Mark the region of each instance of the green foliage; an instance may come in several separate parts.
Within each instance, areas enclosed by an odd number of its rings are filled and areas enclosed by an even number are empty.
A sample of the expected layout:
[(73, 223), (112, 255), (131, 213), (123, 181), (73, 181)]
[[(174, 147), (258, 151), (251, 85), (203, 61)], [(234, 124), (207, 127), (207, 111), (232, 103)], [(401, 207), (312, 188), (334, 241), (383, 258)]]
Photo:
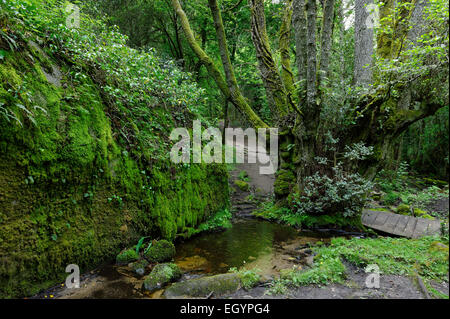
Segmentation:
[(147, 237), (141, 237), (136, 246), (135, 250), (138, 255), (139, 253), (139, 251), (142, 246), (143, 246), (145, 239), (149, 238)]
[[(380, 77), (380, 84), (388, 86), (394, 78), (400, 82), (407, 83), (413, 79), (421, 76), (433, 74), (436, 78), (429, 77), (425, 77), (426, 81), (421, 81), (420, 85), (430, 87), (446, 87), (446, 83), (440, 83), (433, 85), (433, 81), (441, 81), (441, 73), (446, 72), (444, 65), (447, 61), (449, 44), (449, 36), (447, 22), (449, 18), (448, 5), (448, 0), (429, 0), (424, 9), (424, 15), (425, 21), (424, 25), (418, 26), (423, 28), (416, 38), (406, 37), (406, 32), (410, 29), (405, 25), (406, 17), (413, 7), (411, 2), (398, 2), (380, 21), (381, 25), (378, 31), (382, 36), (379, 50), (392, 50), (389, 52), (379, 52), (376, 67)], [(448, 96), (448, 89), (447, 93), (436, 91), (437, 95), (433, 97), (439, 99)], [(399, 46), (403, 46), (404, 50), (398, 55)]]
[[(327, 249), (338, 254), (350, 262), (360, 266), (365, 266), (371, 264), (376, 264), (380, 267), (380, 271), (385, 274), (409, 275), (417, 267), (421, 276), (430, 279), (440, 280), (445, 280), (448, 269), (448, 252), (433, 250), (433, 243), (441, 239), (437, 237), (425, 237), (418, 239), (392, 238), (387, 238), (367, 239), (354, 239), (350, 240), (340, 239), (333, 239), (330, 247), (320, 249)], [(320, 254), (321, 250), (317, 252)]]
[(387, 192), (397, 191), (405, 189), (407, 185), (407, 181), (409, 166), (407, 162), (400, 162), (398, 169), (394, 170), (382, 170), (378, 173), (378, 177), (376, 179), (377, 185), (382, 191)]
[(208, 232), (225, 229), (232, 227), (231, 221), (232, 215), (228, 209), (225, 209), (218, 212), (213, 216), (205, 222), (200, 224), (197, 228), (192, 228), (188, 230), (188, 237), (204, 232)]
[(448, 179), (449, 175), (449, 105), (437, 111), (435, 115), (413, 124), (408, 129), (403, 138), (403, 147), (402, 152), (403, 158), (409, 162), (411, 167), (420, 173), (427, 174), (432, 174), (444, 179)]
[(108, 198), (108, 202), (113, 202), (117, 203), (120, 207), (123, 205), (123, 200), (120, 196), (116, 195), (112, 195), (112, 196)]
[[(108, 103), (113, 113), (123, 113), (119, 118), (123, 142), (140, 157), (144, 155), (146, 159), (168, 159), (168, 137), (175, 123), (189, 124), (192, 119), (192, 111), (197, 113), (195, 108), (205, 103), (203, 97), (204, 91), (193, 82), (189, 75), (183, 72), (171, 61), (158, 59), (154, 50), (135, 50), (126, 45), (127, 37), (119, 33), (116, 27), (107, 27), (102, 17), (92, 18), (82, 13), (80, 23), (82, 27), (78, 29), (68, 29), (65, 25), (65, 1), (54, 0), (44, 3), (40, 1), (29, 1), (28, 5), (23, 5), (22, 1), (14, 0), (2, 5), (10, 21), (17, 24), (17, 37), (26, 38), (26, 31), (19, 21), (23, 21), (27, 29), (32, 29), (45, 40), (54, 55), (62, 51), (77, 66), (71, 70), (71, 75), (76, 79), (82, 79), (82, 68), (86, 66), (98, 70), (100, 75), (93, 78), (108, 97)], [(30, 106), (23, 103), (15, 103), (18, 109), (31, 116)], [(166, 113), (169, 108), (173, 116)]]
[(359, 215), (354, 217), (346, 217), (340, 214), (327, 215), (329, 214), (319, 215), (299, 214), (286, 207), (277, 205), (274, 201), (269, 201), (262, 204), (260, 209), (253, 214), (253, 215), (266, 219), (278, 222), (281, 222), (293, 227), (300, 228), (304, 227), (308, 228), (321, 227), (334, 227), (343, 228), (362, 229)]
[(425, 237), (418, 239), (394, 238), (385, 237), (376, 239), (366, 238), (355, 238), (348, 240), (344, 238), (334, 238), (329, 246), (317, 246), (313, 248), (316, 254), (312, 268), (305, 270), (293, 270), (283, 275), (281, 279), (273, 283), (270, 292), (274, 294), (286, 291), (287, 287), (315, 284), (324, 285), (331, 283), (343, 283), (346, 278), (346, 267), (341, 261), (345, 260), (359, 267), (375, 264), (379, 267), (381, 274), (404, 275), (412, 275), (416, 269), (420, 276), (427, 280), (446, 281), (448, 270), (448, 249), (436, 249), (436, 243), (441, 239), (437, 237)]
[(257, 273), (261, 271), (257, 269), (242, 269), (238, 270), (237, 268), (233, 267), (234, 268), (230, 268), (229, 272), (236, 273), (237, 273), (241, 281), (241, 285), (247, 290), (248, 290), (254, 287), (259, 283), (261, 278), (259, 274)]
[(243, 170), (244, 171), (240, 171), (238, 177), (241, 181), (247, 182), (249, 181), (249, 177), (247, 171)]
[[(321, 215), (325, 213), (329, 215), (338, 214), (349, 219), (359, 215), (364, 205), (367, 194), (373, 187), (373, 183), (369, 180), (357, 173), (352, 173), (352, 163), (369, 158), (373, 153), (373, 147), (367, 147), (360, 143), (350, 146), (346, 146), (346, 151), (341, 155), (345, 160), (337, 162), (331, 169), (331, 173), (321, 173), (319, 169), (314, 175), (305, 178), (305, 185), (301, 194), (294, 194), (293, 200), (294, 211), (300, 215)], [(316, 158), (318, 167), (323, 167), (325, 172), (328, 164), (327, 158)]]
[[(397, 170), (382, 170), (377, 176), (375, 180), (377, 187), (386, 193), (382, 198), (382, 202), (386, 205), (390, 205), (399, 204), (400, 209), (404, 206), (413, 207), (416, 209), (426, 210), (429, 203), (433, 201), (448, 197), (448, 187), (441, 188), (447, 185), (446, 182), (438, 183), (431, 179), (418, 177), (411, 173), (409, 169), (409, 165), (405, 162), (402, 162)], [(429, 184), (428, 180), (433, 184), (438, 184), (442, 187), (434, 186), (424, 187), (423, 185)]]
[[(203, 98), (189, 75), (181, 72), (173, 63), (157, 58), (155, 52), (132, 50), (125, 45), (126, 39), (100, 20), (81, 14), (81, 28), (70, 30), (65, 27), (66, 14), (62, 0), (0, 1), (0, 45), (2, 49), (0, 61), (0, 102), (2, 108), (13, 112), (22, 125), (14, 119), (7, 119), (0, 113), (0, 195), (21, 200), (0, 201), (0, 249), (0, 297), (30, 296), (65, 279), (65, 266), (75, 259), (83, 272), (92, 269), (109, 258), (114, 258), (124, 246), (137, 241), (143, 234), (170, 239), (187, 227), (194, 227), (216, 212), (228, 206), (227, 173), (223, 165), (199, 165), (175, 166), (168, 162), (166, 133), (189, 119)], [(44, 72), (58, 78), (60, 85), (49, 82)], [(28, 112), (16, 104), (32, 112), (33, 121), (27, 116)], [(23, 248), (17, 250), (18, 240)]]

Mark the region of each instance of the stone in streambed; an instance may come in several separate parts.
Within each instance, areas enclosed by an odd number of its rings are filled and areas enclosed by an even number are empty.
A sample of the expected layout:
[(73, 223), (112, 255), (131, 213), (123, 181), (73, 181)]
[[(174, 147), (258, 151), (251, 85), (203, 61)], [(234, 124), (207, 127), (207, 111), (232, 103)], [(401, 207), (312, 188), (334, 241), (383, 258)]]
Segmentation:
[(129, 266), (137, 275), (142, 276), (146, 273), (145, 272), (146, 267), (150, 264), (145, 259), (141, 259), (141, 260), (129, 264)]
[(158, 290), (162, 288), (169, 283), (174, 281), (180, 278), (182, 274), (179, 268), (176, 264), (170, 263), (166, 263), (162, 264), (159, 264), (154, 267), (152, 271), (145, 279), (143, 284), (143, 288), (149, 292), (153, 292)]
[(166, 240), (159, 240), (153, 244), (145, 254), (145, 258), (151, 262), (164, 262), (172, 260), (176, 253), (175, 246), (170, 242)]
[(167, 298), (200, 297), (205, 297), (212, 293), (216, 296), (232, 293), (238, 290), (241, 286), (241, 280), (238, 274), (234, 273), (230, 273), (228, 274), (223, 274), (199, 278), (182, 282), (176, 283), (171, 286), (165, 291), (164, 296)]

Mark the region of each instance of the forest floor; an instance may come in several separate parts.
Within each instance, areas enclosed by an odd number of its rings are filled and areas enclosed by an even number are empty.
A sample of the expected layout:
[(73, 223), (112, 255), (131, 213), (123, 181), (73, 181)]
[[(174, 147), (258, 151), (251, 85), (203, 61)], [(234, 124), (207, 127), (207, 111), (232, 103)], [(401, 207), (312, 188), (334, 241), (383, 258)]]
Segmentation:
[[(393, 275), (380, 275), (380, 288), (367, 288), (365, 283), (368, 275), (364, 270), (349, 263), (345, 263), (347, 279), (343, 284), (331, 284), (324, 286), (312, 285), (295, 288), (290, 288), (285, 292), (281, 294), (271, 294), (269, 289), (264, 286), (258, 286), (249, 290), (241, 289), (233, 294), (223, 297), (227, 298), (258, 299), (270, 299), (274, 298), (279, 299), (424, 299), (427, 297), (412, 277)], [(432, 287), (438, 291), (448, 296), (449, 292), (449, 286), (448, 282), (441, 283), (431, 282)]]
[[(424, 290), (424, 286), (419, 284), (415, 276), (380, 274), (380, 288), (367, 288), (366, 283), (368, 276), (364, 269), (344, 260), (345, 272), (345, 280), (340, 283), (332, 283), (324, 285), (309, 284), (297, 287), (286, 285), (279, 289), (275, 289), (281, 273), (285, 270), (294, 269), (307, 271), (316, 265), (313, 250), (308, 248), (316, 245), (317, 241), (329, 242), (330, 238), (321, 237), (315, 238), (302, 235), (272, 243), (271, 252), (247, 262), (243, 268), (255, 271), (262, 276), (258, 285), (250, 289), (242, 288), (231, 294), (216, 297), (218, 298), (255, 299), (275, 298), (280, 299), (422, 299), (449, 296), (448, 272), (443, 282), (427, 281), (428, 289)], [(85, 274), (81, 277), (81, 290), (66, 289), (63, 284), (43, 292), (33, 298), (76, 298), (162, 298), (163, 289), (150, 295), (142, 290), (142, 277), (136, 277), (126, 266), (120, 267), (110, 264)], [(258, 209), (260, 203), (271, 200), (273, 196), (274, 175), (261, 175), (259, 169), (259, 164), (250, 164), (246, 163), (230, 165), (230, 179), (232, 210), (234, 223), (233, 229), (239, 228), (239, 223), (251, 220), (255, 220), (254, 211)], [(439, 216), (448, 218), (449, 206), (449, 198), (445, 197), (430, 201), (428, 205), (430, 211), (438, 212)], [(208, 274), (198, 272), (199, 265), (194, 265), (192, 269), (185, 272), (180, 281), (188, 280)], [(263, 241), (264, 233), (258, 233), (259, 240)], [(203, 257), (193, 256), (202, 261), (206, 261)], [(251, 149), (246, 150), (246, 154), (256, 151)], [(201, 251), (202, 247), (196, 247), (197, 251)], [(430, 288), (435, 292), (430, 294)]]
[[(227, 295), (222, 298), (233, 298), (252, 299), (256, 298), (301, 299), (407, 299), (423, 299), (430, 298), (429, 291), (419, 284), (415, 276), (386, 275), (380, 274), (380, 288), (366, 288), (366, 280), (368, 275), (364, 270), (344, 260), (346, 278), (345, 282), (340, 284), (316, 285), (310, 285), (293, 288), (285, 287), (283, 293), (273, 293), (270, 288), (272, 285), (271, 280), (276, 279), (276, 274), (267, 282), (248, 290), (243, 288), (232, 294)], [(260, 175), (259, 170), (259, 164), (250, 164), (246, 162), (241, 164), (235, 164), (234, 168), (230, 173), (230, 184), (232, 188), (232, 204), (234, 216), (238, 218), (249, 218), (254, 217), (252, 213), (258, 207), (257, 203), (273, 197), (273, 184), (275, 179), (274, 175)], [(437, 213), (441, 216), (448, 219), (449, 211), (449, 197), (429, 201), (427, 208)], [(449, 296), (448, 272), (446, 282), (439, 283), (434, 281), (429, 281), (428, 285), (444, 296)], [(255, 151), (246, 149), (246, 153)]]

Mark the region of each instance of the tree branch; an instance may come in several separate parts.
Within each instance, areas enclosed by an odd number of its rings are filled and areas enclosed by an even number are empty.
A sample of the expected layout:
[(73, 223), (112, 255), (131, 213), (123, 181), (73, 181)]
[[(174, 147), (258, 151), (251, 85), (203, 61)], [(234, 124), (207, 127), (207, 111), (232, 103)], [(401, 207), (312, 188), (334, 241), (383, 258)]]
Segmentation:
[(264, 128), (268, 127), (251, 108), (240, 93), (239, 90), (233, 93), (233, 92), (228, 86), (221, 73), (213, 61), (197, 43), (193, 32), (191, 28), (187, 17), (178, 0), (172, 0), (172, 5), (180, 20), (184, 33), (191, 48), (200, 60), (203, 65), (207, 68), (208, 72), (213, 78), (227, 100), (228, 98), (234, 106), (238, 108), (251, 124), (256, 128)]

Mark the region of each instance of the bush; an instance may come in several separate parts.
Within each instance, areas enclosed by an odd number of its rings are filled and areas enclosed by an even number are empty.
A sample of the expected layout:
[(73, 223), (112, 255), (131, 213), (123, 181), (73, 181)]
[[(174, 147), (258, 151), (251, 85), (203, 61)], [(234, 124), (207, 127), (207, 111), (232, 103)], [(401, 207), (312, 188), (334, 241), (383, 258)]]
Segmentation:
[(358, 143), (351, 146), (346, 146), (342, 157), (346, 162), (339, 161), (332, 167), (331, 171), (327, 169), (329, 161), (327, 158), (316, 157), (315, 159), (319, 168), (315, 174), (306, 178), (303, 190), (300, 194), (294, 194), (293, 199), (294, 212), (301, 215), (310, 215), (310, 216), (327, 214), (328, 215), (338, 214), (346, 218), (350, 218), (359, 215), (363, 207), (368, 193), (373, 188), (373, 183), (354, 171), (358, 161), (364, 160), (373, 153), (373, 147), (366, 147), (362, 143)]
[(312, 176), (306, 178), (305, 188), (302, 194), (295, 194), (293, 202), (296, 212), (299, 214), (315, 215), (340, 213), (345, 217), (354, 217), (360, 213), (364, 205), (367, 192), (372, 188), (373, 184), (356, 173), (351, 174), (347, 173), (343, 170), (342, 166), (338, 164), (333, 170), (331, 176), (324, 174), (317, 173)]

